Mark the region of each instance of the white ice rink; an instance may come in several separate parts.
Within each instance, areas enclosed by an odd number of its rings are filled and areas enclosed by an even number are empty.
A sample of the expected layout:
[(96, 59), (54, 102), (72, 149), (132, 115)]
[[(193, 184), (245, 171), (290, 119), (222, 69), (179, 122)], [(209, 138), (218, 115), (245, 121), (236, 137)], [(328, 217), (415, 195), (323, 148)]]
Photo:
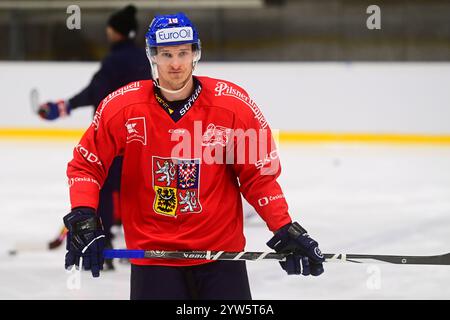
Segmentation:
[[(280, 181), (288, 201), (293, 218), (301, 223), (320, 244), (322, 251), (328, 253), (350, 253), (428, 255), (450, 252), (450, 147), (313, 144), (281, 145), (281, 156), (283, 171)], [(69, 290), (66, 283), (69, 276), (64, 269), (64, 247), (52, 252), (42, 250), (25, 250), (14, 256), (7, 255), (7, 250), (17, 245), (34, 246), (44, 245), (58, 233), (63, 217), (69, 211), (69, 201), (65, 175), (66, 164), (71, 157), (72, 149), (76, 142), (48, 142), (0, 141), (1, 154), (0, 165), (0, 299), (129, 299), (129, 265), (116, 263), (116, 271), (103, 273), (100, 278), (93, 279), (88, 272), (83, 272), (80, 290)], [(450, 266), (418, 266), (378, 264), (326, 263), (324, 274), (318, 278), (286, 275), (276, 261), (247, 262), (253, 299), (450, 299)], [(258, 215), (246, 221), (247, 250), (267, 251), (265, 242), (272, 236)], [(117, 239), (116, 245), (121, 245), (121, 239)]]

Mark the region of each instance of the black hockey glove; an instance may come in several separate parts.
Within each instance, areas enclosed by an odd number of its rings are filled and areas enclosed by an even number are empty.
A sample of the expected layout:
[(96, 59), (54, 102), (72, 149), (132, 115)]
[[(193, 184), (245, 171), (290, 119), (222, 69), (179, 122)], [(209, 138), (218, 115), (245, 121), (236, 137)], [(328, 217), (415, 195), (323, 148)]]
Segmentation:
[(98, 277), (100, 274), (100, 270), (103, 270), (103, 262), (104, 264), (103, 252), (105, 245), (104, 233), (102, 224), (100, 219), (92, 208), (84, 207), (80, 207), (74, 209), (64, 217), (64, 224), (68, 230), (67, 239), (67, 252), (65, 258), (65, 268), (69, 270), (72, 265), (80, 266), (80, 258), (82, 258), (82, 267), (86, 270), (91, 270), (93, 277)]
[(69, 101), (59, 100), (55, 102), (47, 102), (40, 105), (38, 110), (38, 114), (42, 119), (49, 120), (54, 120), (60, 117), (62, 117), (70, 115), (71, 108), (68, 102)]
[(309, 236), (305, 230), (296, 222), (286, 225), (276, 232), (274, 236), (267, 242), (267, 245), (278, 253), (291, 253), (286, 257), (286, 261), (279, 262), (283, 269), (289, 274), (297, 274), (318, 276), (324, 272), (323, 263), (325, 260), (319, 248), (318, 243)]

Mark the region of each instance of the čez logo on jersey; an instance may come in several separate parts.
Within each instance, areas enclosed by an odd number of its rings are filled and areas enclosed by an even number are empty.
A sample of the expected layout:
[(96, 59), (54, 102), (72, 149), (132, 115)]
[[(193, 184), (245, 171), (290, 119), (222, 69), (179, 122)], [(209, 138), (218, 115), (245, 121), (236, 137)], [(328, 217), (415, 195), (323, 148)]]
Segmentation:
[(152, 161), (152, 172), (153, 186), (155, 193), (153, 208), (156, 213), (169, 216), (175, 217), (180, 214), (194, 213), (198, 213), (202, 211), (202, 207), (199, 200), (200, 159), (184, 159), (157, 157), (153, 156)]

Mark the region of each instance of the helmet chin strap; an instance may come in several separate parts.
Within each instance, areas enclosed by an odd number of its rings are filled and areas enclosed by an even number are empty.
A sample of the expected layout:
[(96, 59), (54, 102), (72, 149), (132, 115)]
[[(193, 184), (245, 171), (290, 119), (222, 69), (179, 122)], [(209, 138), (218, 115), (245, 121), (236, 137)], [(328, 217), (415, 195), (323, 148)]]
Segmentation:
[(181, 88), (177, 90), (172, 90), (162, 87), (159, 83), (159, 78), (156, 80), (154, 82), (157, 87), (163, 91), (173, 94), (179, 93), (180, 92), (184, 90), (187, 86), (189, 83), (190, 78), (191, 80), (192, 74), (192, 70), (189, 77), (188, 77), (186, 82), (184, 86)]

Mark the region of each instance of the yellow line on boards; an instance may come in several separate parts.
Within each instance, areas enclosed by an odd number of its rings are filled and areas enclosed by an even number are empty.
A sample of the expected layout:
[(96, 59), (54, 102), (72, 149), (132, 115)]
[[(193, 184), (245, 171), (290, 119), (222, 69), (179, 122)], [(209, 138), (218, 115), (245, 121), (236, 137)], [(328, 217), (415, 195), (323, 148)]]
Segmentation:
[(81, 129), (55, 129), (33, 128), (0, 128), (0, 139), (6, 140), (9, 139), (32, 140), (79, 140), (82, 136), (85, 130)]
[(406, 134), (383, 134), (351, 133), (319, 133), (297, 132), (291, 132), (281, 131), (279, 134), (279, 141), (282, 143), (362, 143), (401, 144), (433, 144), (450, 145), (450, 135), (428, 135)]
[[(430, 135), (408, 134), (387, 134), (365, 133), (332, 133), (310, 132), (288, 131), (282, 131), (274, 130), (275, 139), (281, 143), (360, 143), (405, 144), (433, 144), (450, 145), (450, 135)], [(79, 140), (86, 129), (32, 128), (0, 128), (0, 139), (7, 140)]]

